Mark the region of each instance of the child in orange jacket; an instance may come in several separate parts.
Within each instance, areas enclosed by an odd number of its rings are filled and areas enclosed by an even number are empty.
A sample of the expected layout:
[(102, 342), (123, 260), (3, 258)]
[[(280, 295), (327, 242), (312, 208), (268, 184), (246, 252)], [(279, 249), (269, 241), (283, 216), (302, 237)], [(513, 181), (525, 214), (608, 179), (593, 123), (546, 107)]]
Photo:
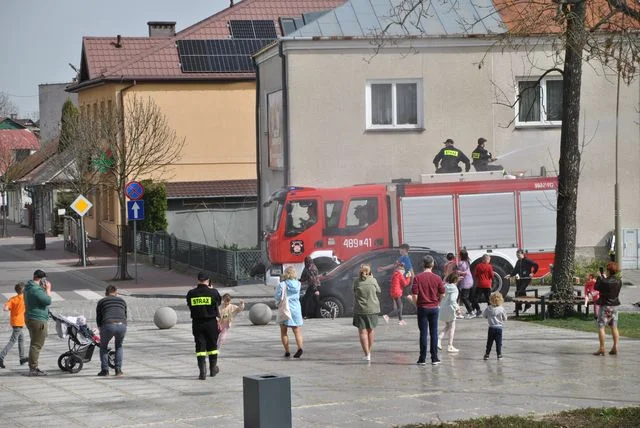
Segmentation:
[(20, 282), (15, 287), (16, 296), (11, 297), (5, 304), (3, 310), (6, 311), (10, 311), (10, 323), (12, 327), (12, 334), (6, 346), (0, 353), (0, 368), (5, 368), (4, 359), (16, 341), (18, 342), (19, 358), (20, 365), (22, 365), (29, 360), (25, 357), (24, 346), (24, 335), (23, 331), (25, 324), (25, 306), (23, 293), (24, 287), (24, 283)]
[(391, 277), (390, 290), (390, 296), (394, 303), (394, 309), (387, 314), (382, 315), (385, 323), (389, 323), (389, 318), (397, 313), (399, 321), (398, 325), (406, 325), (406, 321), (404, 321), (402, 317), (403, 305), (402, 301), (403, 289), (411, 283), (411, 271), (408, 276), (405, 276), (405, 267), (403, 263), (398, 263)]

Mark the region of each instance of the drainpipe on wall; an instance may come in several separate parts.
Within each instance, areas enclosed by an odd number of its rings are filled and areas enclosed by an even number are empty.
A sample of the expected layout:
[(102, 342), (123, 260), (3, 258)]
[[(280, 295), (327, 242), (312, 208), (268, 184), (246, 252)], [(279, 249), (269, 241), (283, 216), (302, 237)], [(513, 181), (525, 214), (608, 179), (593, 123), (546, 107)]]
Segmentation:
[(256, 76), (256, 105), (255, 112), (256, 140), (256, 166), (257, 188), (257, 216), (258, 220), (257, 225), (257, 245), (262, 249), (262, 242), (264, 241), (262, 233), (263, 229), (262, 208), (262, 190), (261, 181), (262, 177), (261, 152), (261, 120), (260, 101), (261, 97), (259, 67), (254, 56), (252, 58)]
[(283, 114), (283, 121), (282, 125), (283, 135), (283, 164), (284, 186), (289, 186), (291, 180), (290, 173), (289, 132), (288, 93), (288, 87), (287, 58), (284, 53), (283, 42), (279, 41), (279, 55), (282, 59), (282, 88), (283, 104), (282, 108)]

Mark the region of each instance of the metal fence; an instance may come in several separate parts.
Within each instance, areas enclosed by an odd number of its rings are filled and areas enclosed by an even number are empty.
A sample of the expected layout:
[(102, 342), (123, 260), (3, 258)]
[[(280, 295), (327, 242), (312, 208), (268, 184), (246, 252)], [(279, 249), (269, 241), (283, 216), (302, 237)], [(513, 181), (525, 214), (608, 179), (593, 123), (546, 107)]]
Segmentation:
[(207, 271), (216, 280), (234, 285), (251, 279), (257, 266), (266, 264), (266, 256), (263, 250), (232, 250), (217, 248), (178, 239), (163, 232), (150, 233), (146, 232), (138, 232), (136, 238), (136, 249), (139, 254), (144, 254), (150, 257), (154, 265), (172, 269), (177, 264), (198, 270)]

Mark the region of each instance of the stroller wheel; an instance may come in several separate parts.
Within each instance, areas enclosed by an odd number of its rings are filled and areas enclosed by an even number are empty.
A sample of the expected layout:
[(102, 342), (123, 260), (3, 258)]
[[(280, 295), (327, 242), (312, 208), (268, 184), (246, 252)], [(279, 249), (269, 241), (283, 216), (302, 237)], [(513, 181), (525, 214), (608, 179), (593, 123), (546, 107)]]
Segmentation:
[(59, 368), (63, 371), (68, 371), (68, 367), (67, 369), (69, 358), (74, 354), (70, 351), (69, 351), (60, 355), (60, 356), (58, 360), (58, 364)]
[(77, 373), (81, 371), (83, 367), (83, 360), (78, 355), (72, 354), (67, 358), (66, 363), (67, 370), (71, 373)]
[(114, 350), (109, 350), (108, 353), (108, 366), (113, 369), (117, 368), (116, 367), (115, 362), (115, 354), (116, 354)]

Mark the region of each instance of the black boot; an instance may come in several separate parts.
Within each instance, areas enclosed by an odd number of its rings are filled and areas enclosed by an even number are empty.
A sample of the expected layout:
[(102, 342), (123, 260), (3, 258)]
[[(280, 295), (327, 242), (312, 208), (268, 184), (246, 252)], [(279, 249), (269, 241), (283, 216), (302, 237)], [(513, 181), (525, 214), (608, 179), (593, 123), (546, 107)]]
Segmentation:
[(211, 355), (209, 356), (209, 360), (210, 376), (212, 377), (216, 376), (216, 375), (219, 371), (219, 369), (217, 365), (217, 355)]
[(197, 356), (199, 371), (199, 379), (201, 380), (205, 380), (206, 378), (206, 360), (204, 356)]

